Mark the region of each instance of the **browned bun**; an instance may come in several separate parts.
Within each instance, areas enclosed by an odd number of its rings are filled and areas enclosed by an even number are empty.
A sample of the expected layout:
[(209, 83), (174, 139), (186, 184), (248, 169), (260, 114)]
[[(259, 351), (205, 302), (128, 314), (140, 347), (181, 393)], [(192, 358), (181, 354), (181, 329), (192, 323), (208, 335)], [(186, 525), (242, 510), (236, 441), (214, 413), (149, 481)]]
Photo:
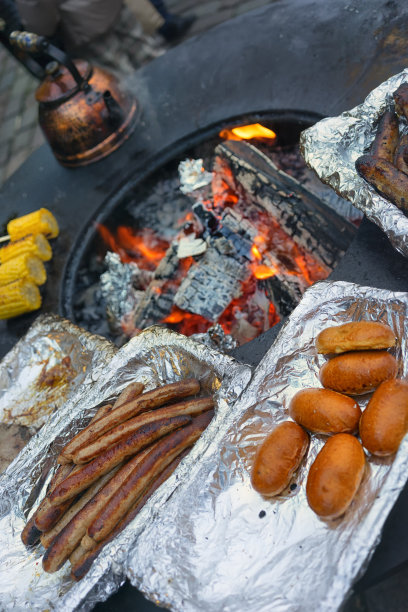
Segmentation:
[(375, 392), (361, 418), (360, 425), (360, 435), (363, 445), (370, 453), (380, 456), (386, 456), (396, 453), (403, 438), (408, 431), (408, 382), (394, 379), (382, 383)]
[(351, 398), (331, 390), (318, 388), (310, 388), (299, 391), (292, 399), (289, 408), (290, 415), (297, 423), (312, 432), (324, 434), (350, 433), (354, 433), (358, 430), (358, 425), (361, 415), (361, 411), (357, 403)]
[(372, 391), (384, 381), (393, 378), (397, 375), (398, 367), (397, 361), (391, 354), (386, 351), (361, 351), (359, 352), (347, 353), (334, 357), (323, 365), (320, 371), (320, 379), (323, 386), (341, 393), (352, 394), (364, 394)]
[(288, 485), (293, 474), (299, 466), (306, 452), (309, 441), (309, 435), (298, 425), (290, 421), (286, 421), (278, 425), (270, 435), (265, 440), (259, 449), (256, 455), (252, 471), (251, 480), (253, 488), (263, 495), (268, 496), (278, 495)]
[(329, 327), (320, 332), (316, 340), (316, 348), (319, 353), (342, 353), (357, 350), (365, 350), (384, 349), (391, 348), (395, 343), (395, 335), (392, 329), (387, 325), (379, 322), (369, 321), (361, 321), (359, 322), (350, 322), (339, 326)]
[(328, 440), (317, 456), (310, 469), (306, 487), (306, 493), (309, 505), (318, 516), (327, 519), (333, 519), (342, 515), (350, 505), (360, 485), (364, 473), (365, 463), (365, 454), (359, 441), (353, 436), (349, 434), (338, 434), (328, 439)]

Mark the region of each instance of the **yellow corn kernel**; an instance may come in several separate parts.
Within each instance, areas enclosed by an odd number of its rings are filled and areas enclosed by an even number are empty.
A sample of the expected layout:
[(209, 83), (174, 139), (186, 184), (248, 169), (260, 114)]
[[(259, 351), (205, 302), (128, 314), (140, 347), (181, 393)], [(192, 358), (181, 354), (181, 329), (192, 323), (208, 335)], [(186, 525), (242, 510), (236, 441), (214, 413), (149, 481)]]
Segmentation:
[(26, 253), (38, 257), (43, 261), (47, 261), (51, 259), (52, 255), (52, 250), (48, 241), (43, 234), (34, 234), (8, 244), (0, 249), (0, 263), (4, 263), (9, 260)]
[(28, 254), (24, 254), (9, 260), (0, 266), (0, 286), (6, 285), (17, 280), (26, 280), (41, 286), (46, 280), (46, 272), (43, 264), (39, 258)]
[(4, 286), (0, 287), (0, 319), (8, 319), (37, 309), (41, 307), (41, 296), (38, 287), (33, 283), (23, 280), (19, 280)]
[(58, 224), (53, 214), (45, 208), (42, 208), (38, 210), (10, 221), (7, 226), (7, 231), (12, 242), (28, 235), (42, 233), (48, 238), (55, 238), (59, 233), (59, 229)]

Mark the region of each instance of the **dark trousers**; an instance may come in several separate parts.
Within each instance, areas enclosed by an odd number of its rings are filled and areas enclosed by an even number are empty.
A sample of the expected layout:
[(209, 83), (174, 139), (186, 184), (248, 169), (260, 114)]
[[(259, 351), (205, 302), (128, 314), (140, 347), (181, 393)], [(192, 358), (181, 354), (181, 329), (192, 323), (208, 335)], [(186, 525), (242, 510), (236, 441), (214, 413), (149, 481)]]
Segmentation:
[(169, 13), (163, 1), (164, 0), (150, 0), (150, 1), (161, 15), (166, 19), (168, 18), (169, 14)]

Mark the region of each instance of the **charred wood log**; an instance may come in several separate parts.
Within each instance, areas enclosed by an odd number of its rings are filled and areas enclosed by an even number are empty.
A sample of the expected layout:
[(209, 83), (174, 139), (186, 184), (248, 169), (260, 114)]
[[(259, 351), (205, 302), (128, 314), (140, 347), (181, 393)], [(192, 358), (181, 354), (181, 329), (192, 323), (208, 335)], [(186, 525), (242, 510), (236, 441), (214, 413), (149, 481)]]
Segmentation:
[(174, 299), (176, 305), (182, 309), (202, 316), (210, 321), (215, 322), (233, 299), (240, 295), (242, 283), (250, 274), (248, 262), (237, 255), (236, 249), (232, 243), (224, 238), (209, 239), (209, 244), (206, 252), (195, 265), (191, 267), (181, 284)]
[(227, 159), (237, 183), (255, 203), (276, 219), (287, 234), (300, 246), (312, 254), (322, 266), (332, 269), (345, 252), (356, 231), (355, 227), (323, 203), (318, 198), (308, 191), (295, 179), (278, 169), (270, 159), (256, 148), (243, 141), (228, 141), (216, 147), (216, 154)]

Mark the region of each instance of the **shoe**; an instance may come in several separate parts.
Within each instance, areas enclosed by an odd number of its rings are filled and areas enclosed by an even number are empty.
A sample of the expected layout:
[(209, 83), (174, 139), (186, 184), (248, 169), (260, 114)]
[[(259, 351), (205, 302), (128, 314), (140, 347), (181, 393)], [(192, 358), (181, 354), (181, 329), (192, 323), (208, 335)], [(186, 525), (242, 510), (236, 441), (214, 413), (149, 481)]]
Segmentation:
[(174, 15), (170, 14), (166, 19), (165, 23), (158, 30), (159, 34), (168, 42), (172, 42), (182, 37), (189, 29), (195, 21), (196, 17), (192, 15), (188, 16), (182, 16)]

